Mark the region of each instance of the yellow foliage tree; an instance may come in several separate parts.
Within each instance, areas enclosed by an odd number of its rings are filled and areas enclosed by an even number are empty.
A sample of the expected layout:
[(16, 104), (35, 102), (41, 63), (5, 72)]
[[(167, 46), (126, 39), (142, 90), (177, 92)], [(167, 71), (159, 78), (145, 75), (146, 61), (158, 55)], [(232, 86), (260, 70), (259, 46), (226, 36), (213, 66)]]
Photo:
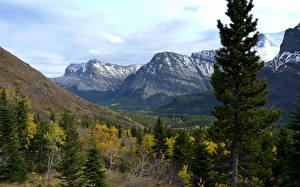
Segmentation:
[(26, 126), (27, 138), (26, 136), (27, 140), (27, 145), (26, 145), (28, 148), (28, 145), (31, 139), (33, 139), (35, 134), (37, 133), (37, 124), (34, 123), (34, 115), (29, 113), (27, 116)]
[(192, 185), (190, 181), (190, 180), (192, 176), (192, 175), (188, 170), (188, 165), (183, 165), (182, 169), (178, 172), (178, 176), (181, 178), (183, 182), (183, 186), (186, 187), (192, 187)]
[(175, 137), (166, 138), (166, 143), (165, 143), (167, 146), (167, 151), (166, 151), (168, 156), (171, 158), (174, 156), (174, 151), (176, 140), (178, 136), (173, 136)]
[(49, 142), (48, 146), (50, 150), (48, 154), (47, 170), (46, 175), (47, 179), (50, 176), (53, 163), (54, 156), (58, 153), (59, 147), (59, 145), (63, 145), (65, 142), (65, 134), (63, 129), (56, 123), (52, 121), (50, 121), (48, 125), (48, 131), (45, 135), (44, 133), (44, 138)]
[(211, 154), (216, 154), (217, 152), (218, 145), (212, 141), (207, 140), (205, 141), (204, 142), (205, 146), (206, 144), (206, 148), (205, 148), (208, 153)]
[(101, 150), (103, 151), (104, 155), (108, 157), (109, 159), (110, 164), (109, 168), (111, 171), (111, 168), (114, 163), (114, 158), (117, 156), (120, 149), (122, 140), (118, 137), (118, 129), (114, 127), (112, 127), (110, 128), (105, 125), (99, 125), (99, 124), (95, 126), (95, 130), (94, 133), (96, 142), (100, 149)]

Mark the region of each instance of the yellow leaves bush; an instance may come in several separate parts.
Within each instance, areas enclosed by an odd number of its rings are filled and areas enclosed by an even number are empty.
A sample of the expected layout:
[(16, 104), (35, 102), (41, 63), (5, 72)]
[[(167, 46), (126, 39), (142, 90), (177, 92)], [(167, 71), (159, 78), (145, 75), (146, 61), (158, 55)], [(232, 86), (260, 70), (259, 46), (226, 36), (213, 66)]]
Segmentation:
[(143, 139), (142, 145), (144, 148), (151, 149), (156, 143), (155, 144), (155, 139), (153, 135), (145, 135)]
[(32, 114), (28, 114), (27, 117), (26, 125), (27, 139), (28, 141), (34, 137), (34, 136), (37, 132), (37, 126), (34, 122), (34, 115)]
[(211, 154), (216, 154), (217, 152), (218, 145), (212, 141), (207, 140), (205, 141), (204, 142), (205, 146), (206, 144), (206, 148), (205, 148), (208, 153)]
[(175, 137), (166, 138), (166, 143), (164, 144), (166, 144), (168, 148), (167, 149), (167, 154), (169, 157), (173, 157), (174, 153), (174, 151), (176, 140), (178, 136), (173, 136)]
[(121, 146), (121, 140), (122, 139), (118, 138), (118, 129), (114, 127), (112, 127), (110, 128), (105, 125), (96, 125), (94, 135), (95, 135), (95, 139), (100, 149), (104, 151), (105, 154), (111, 155), (115, 156), (120, 148)]
[(44, 138), (48, 140), (50, 143), (50, 148), (56, 150), (58, 150), (57, 144), (63, 145), (65, 142), (65, 134), (63, 129), (56, 123), (52, 121), (50, 121), (48, 125), (49, 130), (44, 136)]
[(182, 169), (178, 172), (178, 176), (182, 179), (183, 183), (183, 186), (186, 187), (192, 187), (192, 185), (190, 181), (192, 175), (188, 170), (188, 165), (183, 165)]

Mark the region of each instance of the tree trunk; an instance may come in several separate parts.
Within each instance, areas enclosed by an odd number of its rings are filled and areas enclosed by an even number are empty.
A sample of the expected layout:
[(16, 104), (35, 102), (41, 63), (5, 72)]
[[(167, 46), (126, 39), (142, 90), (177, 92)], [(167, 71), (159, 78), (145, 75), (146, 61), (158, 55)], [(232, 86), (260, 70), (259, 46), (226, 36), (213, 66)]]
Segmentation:
[(234, 143), (233, 152), (233, 158), (232, 173), (233, 171), (232, 176), (232, 187), (238, 187), (238, 174), (239, 158), (239, 148), (240, 144), (239, 141), (235, 141)]

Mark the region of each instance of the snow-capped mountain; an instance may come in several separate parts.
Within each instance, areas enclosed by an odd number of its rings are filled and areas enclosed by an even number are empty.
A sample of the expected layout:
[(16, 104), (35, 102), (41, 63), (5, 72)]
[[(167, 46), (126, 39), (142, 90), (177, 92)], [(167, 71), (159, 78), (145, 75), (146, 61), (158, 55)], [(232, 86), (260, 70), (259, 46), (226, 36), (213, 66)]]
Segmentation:
[(214, 50), (207, 50), (196, 53), (192, 53), (191, 57), (195, 62), (202, 76), (208, 78), (208, 79), (211, 78), (212, 75), (214, 70), (214, 66), (216, 63), (215, 54), (216, 56), (216, 51)]
[(277, 33), (267, 33), (259, 34), (259, 40), (255, 48), (255, 50), (259, 53), (257, 53), (265, 63), (267, 63), (272, 60), (278, 54), (280, 50), (280, 46), (283, 40), (284, 34), (284, 32), (279, 32)]
[(271, 68), (273, 72), (279, 71), (283, 71), (283, 69), (290, 68), (291, 64), (293, 64), (300, 63), (300, 24), (298, 24), (295, 28), (291, 28), (286, 30), (283, 41), (280, 47), (280, 51), (279, 52), (273, 60), (267, 64), (267, 67)]
[(268, 79), (268, 85), (269, 89), (268, 96), (271, 106), (274, 107), (283, 109), (284, 113), (286, 114), (293, 109), (292, 104), (294, 101), (296, 96), (300, 89), (300, 24), (293, 28), (287, 29), (284, 36), (283, 41), (280, 47), (280, 50), (277, 56), (265, 66), (260, 73), (260, 77), (264, 77)]
[(65, 88), (74, 88), (80, 91), (88, 91), (92, 90), (105, 92), (106, 91), (113, 91), (119, 88), (120, 85), (127, 76), (137, 71), (142, 65), (135, 65), (123, 66), (107, 63), (95, 59), (87, 62), (88, 63), (76, 64), (71, 64), (67, 67), (63, 76), (57, 78), (51, 79), (56, 83)]
[(118, 95), (121, 96), (134, 94), (135, 96), (139, 96), (146, 99), (157, 94), (168, 96), (174, 96), (186, 94), (196, 93), (209, 90), (211, 86), (209, 82), (213, 65), (215, 62), (215, 51), (203, 51), (199, 53), (193, 53), (191, 57), (171, 52), (162, 52), (155, 55), (150, 62), (140, 68), (136, 73), (132, 74), (125, 79), (119, 91)]

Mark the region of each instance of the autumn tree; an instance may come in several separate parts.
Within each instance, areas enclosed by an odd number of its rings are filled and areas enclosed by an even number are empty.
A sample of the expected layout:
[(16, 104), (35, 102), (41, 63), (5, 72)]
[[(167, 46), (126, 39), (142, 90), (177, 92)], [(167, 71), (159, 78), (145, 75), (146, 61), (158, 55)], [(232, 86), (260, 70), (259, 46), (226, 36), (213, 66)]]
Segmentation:
[(47, 178), (50, 176), (54, 163), (55, 158), (58, 157), (58, 154), (60, 150), (61, 146), (63, 146), (65, 143), (66, 136), (64, 131), (58, 124), (53, 121), (51, 121), (48, 123), (47, 132), (42, 136), (46, 139), (47, 143), (47, 169), (46, 176)]
[[(104, 125), (99, 125), (99, 124), (95, 126), (94, 135), (95, 133), (95, 140), (97, 145), (102, 152), (105, 157), (108, 158), (109, 165), (108, 169), (111, 170), (116, 161), (116, 158), (121, 147), (121, 140), (122, 139), (118, 138), (118, 129), (114, 127), (109, 128), (108, 126)], [(129, 132), (131, 131), (127, 130), (128, 133), (131, 133)]]
[(221, 141), (228, 140), (232, 142), (231, 146), (232, 160), (232, 177), (231, 186), (238, 187), (238, 181), (240, 162), (240, 152), (247, 140), (255, 137), (256, 133), (266, 128), (275, 121), (279, 119), (280, 113), (277, 111), (267, 110), (262, 108), (267, 102), (266, 96), (267, 92), (267, 79), (258, 79), (257, 73), (263, 66), (263, 64), (253, 48), (258, 41), (258, 32), (256, 32), (257, 20), (253, 20), (253, 16), (250, 13), (253, 7), (253, 0), (227, 0), (227, 10), (226, 15), (230, 18), (231, 24), (225, 25), (219, 20), (217, 25), (220, 33), (222, 48), (218, 50), (216, 56), (217, 64), (213, 73), (211, 82), (214, 89), (216, 98), (224, 104), (213, 109), (213, 114), (216, 118), (213, 129), (217, 138)]

